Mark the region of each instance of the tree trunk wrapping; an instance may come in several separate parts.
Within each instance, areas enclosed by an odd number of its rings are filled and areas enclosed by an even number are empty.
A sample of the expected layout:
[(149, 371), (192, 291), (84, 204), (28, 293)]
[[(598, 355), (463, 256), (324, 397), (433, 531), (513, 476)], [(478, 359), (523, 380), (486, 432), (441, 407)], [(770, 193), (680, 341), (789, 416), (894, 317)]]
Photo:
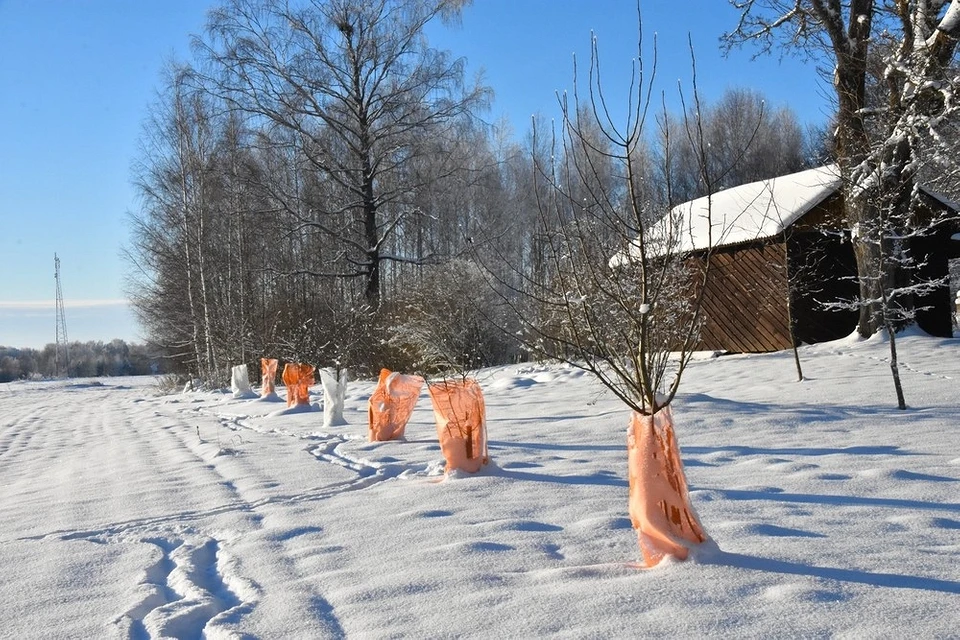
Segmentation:
[(283, 381), (287, 388), (287, 406), (300, 405), (305, 405), (309, 404), (309, 386), (314, 385), (314, 366), (300, 363), (286, 363), (283, 372), (282, 377)]
[(487, 439), (484, 401), (479, 384), (473, 378), (463, 380), (449, 380), (428, 384), (428, 390), (432, 401), (440, 444), (446, 463), (446, 473), (459, 469), (473, 473), (478, 471), (489, 462), (487, 447)]
[(394, 440), (402, 438), (407, 424), (418, 399), (424, 382), (423, 378), (419, 376), (400, 374), (383, 368), (380, 373), (378, 384), (369, 400), (369, 442)]
[(346, 424), (343, 414), (345, 399), (345, 393), (348, 380), (348, 369), (342, 369), (338, 374), (334, 368), (324, 368), (319, 371), (324, 395), (324, 427), (328, 427)]
[(637, 530), (640, 549), (645, 563), (649, 567), (656, 566), (667, 554), (682, 560), (687, 559), (689, 547), (704, 542), (707, 537), (690, 503), (687, 484), (675, 437), (670, 409), (665, 407), (652, 416), (633, 413), (628, 431), (629, 497), (629, 513), (633, 527)]
[(249, 380), (248, 369), (246, 364), (232, 366), (231, 373), (231, 390), (235, 398), (242, 398), (251, 396), (253, 394)]
[(261, 397), (266, 397), (275, 393), (275, 382), (278, 365), (278, 360), (274, 358), (261, 358), (262, 382)]

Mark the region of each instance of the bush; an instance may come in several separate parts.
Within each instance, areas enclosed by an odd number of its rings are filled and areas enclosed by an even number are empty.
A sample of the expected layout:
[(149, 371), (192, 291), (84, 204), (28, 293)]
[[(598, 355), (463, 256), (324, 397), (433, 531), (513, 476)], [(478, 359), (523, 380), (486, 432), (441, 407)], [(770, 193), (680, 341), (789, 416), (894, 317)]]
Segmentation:
[(403, 369), (427, 374), (458, 372), (511, 362), (519, 355), (518, 347), (502, 328), (510, 325), (505, 316), (500, 297), (493, 292), (478, 266), (466, 260), (454, 260), (442, 265), (426, 268), (418, 288), (409, 293), (407, 301), (396, 308), (388, 343), (393, 358), (406, 361)]

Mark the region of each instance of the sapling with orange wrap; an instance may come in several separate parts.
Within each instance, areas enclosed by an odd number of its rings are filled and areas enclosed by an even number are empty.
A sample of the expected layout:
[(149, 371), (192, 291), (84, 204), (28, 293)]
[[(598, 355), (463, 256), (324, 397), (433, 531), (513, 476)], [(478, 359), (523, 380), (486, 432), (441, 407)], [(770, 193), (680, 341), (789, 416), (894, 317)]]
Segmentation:
[[(476, 307), (491, 296), (476, 265), (455, 259), (429, 275), (437, 291), (428, 288), (411, 294), (403, 311), (403, 315), (394, 325), (390, 346), (410, 355), (409, 366), (420, 374), (419, 380), (427, 379), (427, 386), (435, 416), (438, 437), (448, 473), (456, 470), (475, 473), (488, 463), (486, 409), (480, 384), (472, 375), (473, 371), (488, 364), (489, 353), (499, 347), (479, 325), (482, 315)], [(490, 325), (493, 331), (498, 332), (496, 326)]]
[[(627, 435), (630, 495), (629, 511), (645, 564), (652, 567), (668, 556), (685, 559), (690, 549), (709, 539), (691, 506), (670, 409), (685, 369), (699, 343), (704, 294), (709, 285), (712, 248), (726, 230), (723, 220), (713, 220), (711, 207), (701, 221), (708, 245), (695, 259), (682, 249), (691, 230), (680, 223), (684, 210), (671, 202), (670, 174), (671, 136), (682, 136), (693, 144), (701, 188), (709, 194), (718, 191), (722, 169), (707, 162), (694, 67), (693, 104), (675, 132), (665, 114), (657, 119), (663, 166), (656, 167), (646, 129), (653, 92), (653, 67), (647, 75), (641, 54), (634, 62), (631, 91), (623, 124), (618, 125), (601, 86), (597, 40), (592, 37), (586, 99), (582, 100), (574, 62), (574, 91), (557, 96), (563, 116), (559, 128), (547, 133), (534, 127), (533, 158), (537, 203), (540, 271), (533, 274), (514, 264), (510, 279), (497, 275), (510, 257), (495, 255), (487, 276), (504, 304), (512, 308), (523, 326), (517, 338), (536, 357), (559, 360), (591, 373), (632, 411)], [(666, 192), (650, 192), (654, 172), (665, 177)], [(726, 212), (726, 220), (735, 219), (735, 212)]]

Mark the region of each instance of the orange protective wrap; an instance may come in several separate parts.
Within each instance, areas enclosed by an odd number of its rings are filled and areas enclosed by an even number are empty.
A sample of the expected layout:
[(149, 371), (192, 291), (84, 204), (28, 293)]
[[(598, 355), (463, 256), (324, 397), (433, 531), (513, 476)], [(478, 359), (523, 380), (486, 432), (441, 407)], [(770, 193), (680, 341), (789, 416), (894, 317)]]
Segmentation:
[(399, 439), (403, 437), (406, 425), (410, 418), (419, 397), (424, 381), (421, 376), (406, 375), (381, 369), (378, 384), (369, 400), (369, 441), (373, 442)]
[(682, 560), (687, 559), (689, 546), (704, 542), (707, 537), (690, 503), (687, 484), (675, 437), (669, 408), (663, 408), (652, 417), (633, 412), (628, 434), (629, 490), (629, 512), (633, 526), (637, 530), (641, 552), (647, 567), (657, 565), (667, 554)]
[(309, 387), (314, 384), (314, 367), (310, 365), (298, 363), (286, 363), (283, 372), (282, 377), (283, 381), (287, 388), (287, 406), (309, 404)]
[(264, 397), (275, 393), (275, 382), (278, 364), (278, 360), (274, 358), (261, 358), (262, 382), (261, 396)]
[(480, 387), (475, 379), (451, 380), (427, 384), (430, 395), (434, 410), (441, 449), (445, 458), (447, 472), (458, 469), (470, 472), (478, 472), (483, 465), (488, 463), (487, 439), (484, 402)]

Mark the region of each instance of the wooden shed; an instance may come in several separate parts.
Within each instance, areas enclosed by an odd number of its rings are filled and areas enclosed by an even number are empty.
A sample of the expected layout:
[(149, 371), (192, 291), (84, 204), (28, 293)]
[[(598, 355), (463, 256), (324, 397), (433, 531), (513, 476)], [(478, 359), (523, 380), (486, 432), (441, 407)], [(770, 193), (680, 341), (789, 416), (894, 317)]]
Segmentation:
[[(706, 260), (710, 245), (711, 272), (703, 302), (704, 321), (700, 349), (734, 352), (768, 352), (790, 348), (793, 344), (812, 343), (842, 338), (856, 330), (858, 311), (829, 309), (829, 303), (856, 300), (859, 291), (849, 225), (845, 222), (837, 168), (833, 165), (736, 187), (677, 206), (672, 217), (681, 224), (681, 251), (688, 252), (691, 260)], [(949, 289), (948, 264), (951, 258), (960, 257), (960, 241), (950, 239), (958, 230), (955, 225), (943, 225), (934, 234), (914, 242), (914, 255), (926, 256), (914, 277), (928, 280), (945, 277), (943, 287), (915, 300), (919, 327), (934, 336), (952, 336), (952, 302)], [(955, 222), (956, 206), (924, 191), (930, 211), (950, 211)]]

